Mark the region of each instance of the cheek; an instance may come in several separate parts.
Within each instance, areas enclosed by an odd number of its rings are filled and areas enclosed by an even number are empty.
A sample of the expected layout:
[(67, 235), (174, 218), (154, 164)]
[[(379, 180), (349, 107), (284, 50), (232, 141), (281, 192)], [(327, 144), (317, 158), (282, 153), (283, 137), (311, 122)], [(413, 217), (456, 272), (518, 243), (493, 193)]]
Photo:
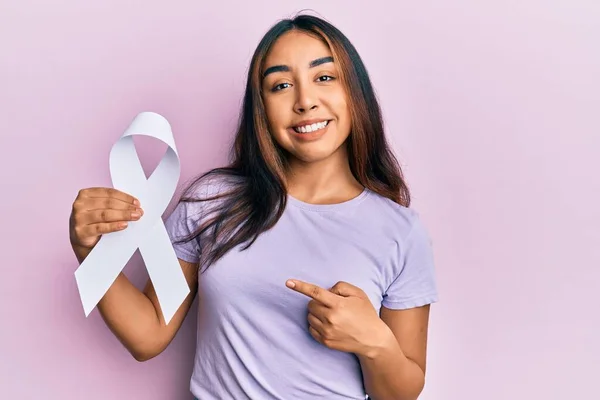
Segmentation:
[[(330, 97), (330, 103), (332, 110), (336, 113), (338, 117), (345, 120), (348, 119), (349, 114), (349, 106), (345, 92), (342, 90), (338, 90), (334, 95)], [(343, 121), (344, 123), (347, 121)]]
[(263, 102), (265, 109), (267, 120), (269, 127), (269, 133), (280, 146), (287, 148), (287, 143), (289, 140), (285, 133), (285, 122), (283, 116), (282, 118), (281, 105), (276, 101), (271, 100), (267, 99), (264, 99)]
[(340, 95), (336, 100), (334, 104), (335, 112), (338, 118), (338, 122), (340, 129), (342, 129), (344, 134), (349, 133), (344, 131), (350, 131), (351, 121), (350, 106), (348, 103), (345, 95)]
[(273, 108), (273, 103), (267, 100), (263, 100), (263, 102), (267, 119), (270, 125), (273, 125), (275, 121), (276, 112)]
[(267, 99), (263, 101), (264, 103), (266, 115), (271, 128), (274, 131), (280, 130), (284, 125), (285, 120), (285, 116), (282, 110), (282, 105), (280, 101), (276, 101)]

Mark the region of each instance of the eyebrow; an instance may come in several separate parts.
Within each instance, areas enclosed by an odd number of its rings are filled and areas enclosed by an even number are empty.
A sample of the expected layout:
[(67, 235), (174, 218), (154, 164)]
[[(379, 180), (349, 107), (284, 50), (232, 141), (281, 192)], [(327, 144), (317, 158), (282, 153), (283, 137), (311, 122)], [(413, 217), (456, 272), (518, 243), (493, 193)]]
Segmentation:
[[(263, 74), (263, 79), (267, 76), (272, 73), (279, 72), (287, 72), (291, 69), (286, 65), (275, 65), (267, 68)], [(325, 56), (327, 57), (322, 57), (314, 60), (309, 63), (309, 68), (313, 68), (317, 66), (321, 65), (325, 63), (334, 62), (333, 57), (329, 56)]]

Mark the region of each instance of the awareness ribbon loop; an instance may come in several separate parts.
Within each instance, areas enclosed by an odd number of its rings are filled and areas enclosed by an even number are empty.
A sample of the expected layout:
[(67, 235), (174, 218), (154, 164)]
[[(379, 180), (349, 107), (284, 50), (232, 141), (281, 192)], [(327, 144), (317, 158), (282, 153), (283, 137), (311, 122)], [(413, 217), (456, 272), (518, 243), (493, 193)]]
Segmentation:
[[(102, 235), (99, 241), (75, 272), (75, 276), (86, 318), (105, 294), (138, 248), (156, 292), (165, 322), (169, 322), (190, 291), (161, 216), (167, 207), (175, 192), (180, 174), (180, 163), (170, 125), (164, 117), (154, 112), (139, 113), (119, 140), (112, 147), (109, 160), (111, 177), (114, 188), (138, 198), (145, 213), (138, 221), (129, 221), (126, 229)], [(133, 139), (135, 135), (154, 137), (169, 146), (163, 157), (151, 176), (147, 179), (137, 154)]]

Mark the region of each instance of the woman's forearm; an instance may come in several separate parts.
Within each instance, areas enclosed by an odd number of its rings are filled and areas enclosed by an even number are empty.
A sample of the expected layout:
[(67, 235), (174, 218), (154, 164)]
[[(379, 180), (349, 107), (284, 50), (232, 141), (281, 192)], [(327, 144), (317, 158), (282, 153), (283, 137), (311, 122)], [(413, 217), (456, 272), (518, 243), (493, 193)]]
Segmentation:
[(416, 400), (424, 387), (424, 372), (415, 362), (405, 356), (392, 331), (386, 326), (389, 332), (384, 335), (385, 339), (378, 348), (372, 349), (368, 354), (358, 355), (362, 370), (364, 384), (370, 399), (377, 400)]
[[(97, 305), (98, 310), (106, 325), (135, 358), (147, 358), (148, 348), (157, 347), (151, 342), (156, 341), (160, 325), (156, 310), (152, 302), (145, 294), (132, 284), (121, 271), (116, 279)], [(90, 250), (72, 246), (80, 264), (89, 255)]]

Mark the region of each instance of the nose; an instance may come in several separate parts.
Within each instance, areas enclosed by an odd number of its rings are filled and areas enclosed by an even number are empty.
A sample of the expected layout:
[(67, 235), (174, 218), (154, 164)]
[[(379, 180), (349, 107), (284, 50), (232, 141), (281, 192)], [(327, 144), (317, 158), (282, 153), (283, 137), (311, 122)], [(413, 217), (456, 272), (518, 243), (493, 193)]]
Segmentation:
[(296, 93), (297, 93), (296, 101), (294, 105), (294, 111), (299, 114), (305, 113), (310, 110), (316, 109), (318, 106), (318, 102), (316, 94), (311, 89), (308, 85), (304, 84), (298, 84)]

